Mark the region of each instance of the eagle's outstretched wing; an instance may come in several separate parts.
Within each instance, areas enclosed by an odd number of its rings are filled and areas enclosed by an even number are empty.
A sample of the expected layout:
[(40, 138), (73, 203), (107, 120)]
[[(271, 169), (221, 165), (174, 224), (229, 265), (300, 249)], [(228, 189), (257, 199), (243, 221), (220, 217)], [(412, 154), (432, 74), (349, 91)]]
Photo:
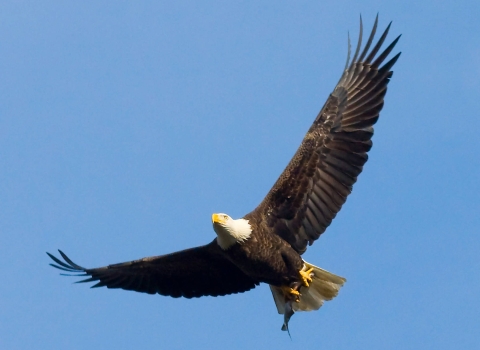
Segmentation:
[(265, 223), (290, 244), (297, 252), (302, 253), (324, 232), (345, 202), (367, 159), (367, 153), (372, 145), (373, 126), (377, 120), (383, 105), (388, 83), (393, 73), (390, 70), (399, 57), (400, 53), (381, 66), (401, 36), (395, 39), (386, 49), (377, 56), (390, 28), (390, 23), (375, 46), (370, 50), (378, 21), (377, 15), (373, 29), (364, 48), (360, 54), (363, 27), (361, 19), (358, 46), (350, 64), (350, 48), (345, 70), (338, 83), (313, 123), (296, 153), (273, 187), (259, 206), (245, 217), (254, 218)]
[(57, 263), (49, 265), (71, 273), (80, 273), (75, 276), (91, 276), (77, 283), (99, 281), (93, 287), (119, 288), (152, 294), (156, 293), (174, 297), (184, 297), (188, 298), (206, 296), (218, 296), (244, 292), (254, 288), (260, 283), (254, 280), (245, 274), (229, 261), (221, 254), (217, 243), (214, 241), (207, 245), (193, 248), (161, 256), (147, 257), (142, 259), (90, 269), (82, 267), (76, 264), (59, 250), (64, 262), (47, 252), (47, 254)]

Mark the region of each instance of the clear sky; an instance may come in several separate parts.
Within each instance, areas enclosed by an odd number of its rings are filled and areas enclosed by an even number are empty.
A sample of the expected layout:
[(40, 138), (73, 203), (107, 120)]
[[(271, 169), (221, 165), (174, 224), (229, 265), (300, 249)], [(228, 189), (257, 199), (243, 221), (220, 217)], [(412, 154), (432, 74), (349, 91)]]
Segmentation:
[[(480, 1), (345, 1), (177, 1), (1, 1), (0, 8), (0, 349), (191, 349), (204, 348), (255, 349), (267, 346), (278, 349), (480, 349), (480, 257), (480, 136)], [(329, 229), (305, 254), (305, 259), (348, 279), (339, 296), (317, 312), (294, 314), (290, 324), (293, 341), (280, 329), (282, 322), (266, 284), (244, 294), (218, 298), (180, 299), (71, 284), (75, 279), (61, 276), (49, 264), (46, 253), (62, 249), (76, 262), (88, 268), (162, 254), (210, 242), (215, 236), (211, 226), (211, 213), (221, 211), (240, 218), (259, 203), (293, 155), (301, 139), (341, 75), (347, 52), (347, 31), (356, 42), (360, 12), (368, 31), (379, 11), (381, 30), (392, 20), (390, 40), (403, 33), (394, 53), (402, 50), (374, 136), (370, 158), (349, 199)]]

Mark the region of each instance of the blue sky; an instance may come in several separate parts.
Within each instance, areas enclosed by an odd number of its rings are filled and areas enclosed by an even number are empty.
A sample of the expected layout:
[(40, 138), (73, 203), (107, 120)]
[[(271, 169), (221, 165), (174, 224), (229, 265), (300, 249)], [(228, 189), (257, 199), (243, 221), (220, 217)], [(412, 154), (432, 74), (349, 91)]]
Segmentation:
[[(3, 1), (0, 5), (0, 275), (0, 349), (196, 348), (254, 348), (391, 349), (471, 349), (480, 347), (478, 328), (480, 282), (479, 233), (480, 117), (480, 3), (471, 1), (329, 1), (289, 1), (201, 1), (115, 1)], [(375, 133), (370, 159), (345, 206), (327, 231), (305, 254), (305, 259), (348, 279), (338, 298), (316, 312), (295, 314), (290, 325), (293, 341), (280, 329), (282, 317), (277, 314), (269, 289), (265, 284), (249, 293), (220, 298), (178, 299), (77, 285), (50, 267), (46, 251), (64, 250), (77, 263), (91, 268), (208, 243), (214, 238), (210, 217), (212, 212), (225, 212), (237, 218), (252, 210), (266, 194), (295, 151), (308, 128), (341, 74), (347, 52), (347, 30), (356, 41), (360, 12), (368, 30), (379, 11), (381, 29), (393, 20), (390, 40), (403, 33), (395, 53), (402, 50)]]

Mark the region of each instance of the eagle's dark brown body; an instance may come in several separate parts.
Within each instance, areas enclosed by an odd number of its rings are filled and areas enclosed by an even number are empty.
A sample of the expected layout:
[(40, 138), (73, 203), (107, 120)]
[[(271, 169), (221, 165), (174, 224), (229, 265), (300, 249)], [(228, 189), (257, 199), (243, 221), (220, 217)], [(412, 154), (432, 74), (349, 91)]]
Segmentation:
[(277, 286), (289, 285), (293, 282), (299, 282), (299, 277), (298, 272), (303, 266), (303, 261), (300, 255), (284, 240), (277, 235), (273, 233), (271, 229), (255, 215), (250, 214), (245, 217), (251, 224), (254, 228), (249, 239), (240, 244), (236, 244), (224, 252), (225, 256), (235, 265), (247, 275), (256, 280), (262, 282)]

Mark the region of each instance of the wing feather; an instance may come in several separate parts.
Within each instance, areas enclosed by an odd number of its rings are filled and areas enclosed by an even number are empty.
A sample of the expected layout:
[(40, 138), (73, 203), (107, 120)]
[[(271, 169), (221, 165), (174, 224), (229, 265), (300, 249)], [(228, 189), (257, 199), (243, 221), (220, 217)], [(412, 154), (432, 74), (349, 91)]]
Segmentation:
[[(362, 62), (370, 47), (373, 41), (376, 31), (378, 24), (378, 12), (372, 29), (371, 32), (371, 33), (362, 53), (358, 60), (360, 62)], [(362, 34), (361, 32), (360, 35)]]
[(176, 297), (182, 297), (190, 298), (208, 295), (217, 296), (244, 292), (253, 288), (260, 283), (246, 275), (222, 255), (215, 241), (207, 245), (189, 249), (166, 255), (145, 258), (137, 260), (90, 269), (76, 264), (65, 254), (59, 250), (60, 254), (64, 261), (48, 253), (49, 257), (57, 264), (49, 264), (58, 269), (72, 273), (85, 273), (77, 276), (90, 276), (82, 280), (75, 283), (98, 282), (90, 288), (104, 287), (111, 288), (118, 288), (151, 294), (158, 294)]
[(350, 37), (346, 68), (336, 86), (310, 128), (296, 153), (269, 193), (258, 207), (245, 217), (255, 217), (292, 245), (301, 254), (324, 232), (343, 205), (364, 165), (368, 158), (367, 153), (372, 146), (373, 126), (376, 122), (383, 107), (388, 83), (392, 75), (391, 69), (399, 57), (400, 53), (381, 66), (399, 40), (400, 35), (384, 50), (380, 52), (391, 26), (390, 22), (371, 50), (378, 24), (378, 14), (371, 32), (363, 50), (361, 50), (363, 23), (360, 17), (360, 33), (357, 47), (350, 63)]

